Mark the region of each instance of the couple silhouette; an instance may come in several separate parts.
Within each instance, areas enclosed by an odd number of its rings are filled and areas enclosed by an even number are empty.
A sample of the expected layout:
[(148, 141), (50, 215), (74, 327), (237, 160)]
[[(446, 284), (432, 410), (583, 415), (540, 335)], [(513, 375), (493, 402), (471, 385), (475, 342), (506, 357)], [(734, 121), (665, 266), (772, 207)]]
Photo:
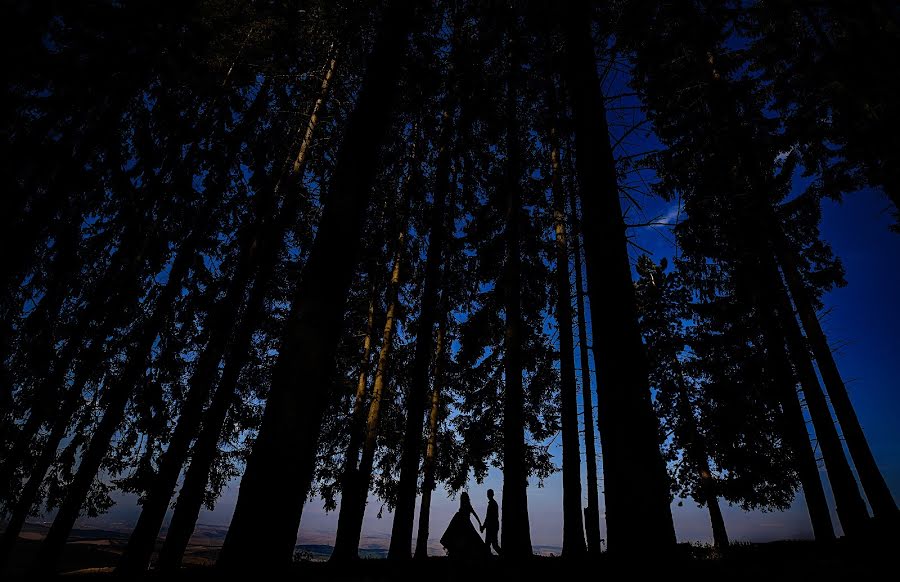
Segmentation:
[[(464, 492), (460, 495), (460, 507), (451, 520), (440, 541), (451, 558), (485, 558), (491, 556), (491, 547), (500, 555), (501, 551), (498, 541), (498, 534), (500, 526), (498, 505), (494, 498), (494, 492), (491, 488), (487, 490), (488, 506), (483, 524), (472, 506), (468, 493)], [(484, 541), (475, 529), (470, 520), (472, 514), (478, 522), (481, 531), (486, 533)]]

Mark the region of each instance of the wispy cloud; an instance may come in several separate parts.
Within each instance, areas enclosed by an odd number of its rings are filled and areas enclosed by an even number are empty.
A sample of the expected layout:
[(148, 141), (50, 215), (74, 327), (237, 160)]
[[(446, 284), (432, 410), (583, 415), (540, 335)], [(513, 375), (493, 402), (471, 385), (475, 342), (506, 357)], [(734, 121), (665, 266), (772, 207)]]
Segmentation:
[(670, 205), (664, 214), (660, 217), (659, 222), (666, 224), (677, 224), (683, 214), (679, 201)]

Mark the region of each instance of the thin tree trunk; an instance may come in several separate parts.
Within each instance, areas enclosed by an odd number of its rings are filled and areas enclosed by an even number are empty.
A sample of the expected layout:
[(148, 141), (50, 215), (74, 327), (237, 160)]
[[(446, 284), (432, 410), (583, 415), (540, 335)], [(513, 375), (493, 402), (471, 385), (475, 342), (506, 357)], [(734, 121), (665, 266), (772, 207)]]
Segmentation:
[(415, 552), (413, 556), (417, 559), (426, 559), (429, 534), (431, 497), (436, 485), (435, 474), (438, 430), (440, 421), (441, 391), (444, 379), (443, 372), (443, 364), (446, 340), (446, 316), (440, 322), (435, 340), (436, 348), (431, 403), (428, 419), (428, 437), (423, 464), (423, 474), (422, 493)]
[(451, 171), (454, 110), (458, 101), (456, 82), (458, 77), (458, 66), (456, 59), (460, 40), (463, 12), (457, 8), (453, 17), (449, 68), (447, 78), (435, 172), (435, 181), (429, 229), (429, 239), (415, 349), (411, 371), (411, 387), (407, 403), (403, 444), (400, 462), (400, 470), (388, 558), (394, 560), (409, 560), (415, 514), (415, 505), (420, 463), (424, 411), (428, 388), (428, 375), (433, 351), (433, 330), (437, 316), (437, 306), (441, 275), (441, 260), (443, 244), (448, 232), (445, 222), (447, 198), (451, 188)]
[(577, 391), (571, 298), (571, 283), (569, 269), (569, 257), (566, 230), (565, 198), (563, 193), (560, 172), (558, 139), (554, 127), (550, 133), (551, 155), (551, 187), (554, 203), (557, 303), (556, 315), (560, 348), (560, 409), (563, 457), (562, 465), (563, 479), (563, 541), (562, 556), (567, 557), (578, 557), (586, 552), (581, 502), (581, 459), (580, 455), (577, 404)]
[[(751, 141), (740, 128), (744, 127), (724, 87), (722, 78), (716, 70), (714, 56), (708, 53), (708, 64), (711, 68), (711, 85), (716, 91), (715, 108), (738, 131), (736, 143), (744, 144), (741, 159), (745, 166), (744, 174), (750, 178), (757, 196), (738, 200), (737, 210), (744, 216), (742, 224), (743, 232), (742, 240), (754, 241), (746, 253), (761, 258), (762, 294), (767, 303), (758, 307), (766, 315), (773, 306), (778, 313), (780, 331), (786, 343), (791, 362), (804, 395), (818, 442), (821, 446), (826, 469), (835, 499), (837, 514), (847, 536), (855, 536), (860, 532), (868, 518), (868, 512), (845, 454), (842, 443), (811, 360), (806, 341), (795, 317), (790, 297), (779, 272), (777, 261), (773, 258), (770, 246), (771, 240), (778, 231), (771, 208), (763, 195), (769, 189), (760, 168), (766, 167), (753, 149), (748, 147)], [(826, 532), (820, 499), (814, 499), (816, 506), (813, 525), (820, 530), (825, 538), (834, 531), (829, 527)], [(761, 229), (758, 218), (763, 218)]]
[(807, 347), (784, 286), (775, 264), (771, 262), (766, 267), (773, 293), (788, 348), (799, 379), (815, 430), (817, 440), (821, 447), (826, 468), (834, 496), (837, 514), (846, 535), (855, 537), (861, 533), (868, 518), (868, 512), (845, 454), (842, 443), (814, 368)]
[(679, 415), (684, 423), (688, 423), (683, 427), (687, 432), (685, 441), (685, 450), (687, 461), (696, 468), (697, 473), (700, 484), (700, 497), (697, 501), (707, 506), (710, 517), (714, 543), (714, 547), (721, 550), (728, 549), (729, 541), (722, 513), (719, 504), (716, 483), (711, 471), (707, 446), (694, 418), (693, 408), (687, 396), (687, 387), (684, 381), (685, 377), (681, 362), (676, 355), (672, 355), (672, 365), (679, 378), (678, 399)]
[(567, 3), (564, 18), (567, 49), (564, 71), (575, 115), (576, 158), (584, 220), (592, 228), (583, 230), (588, 282), (591, 296), (594, 353), (598, 378), (598, 424), (603, 448), (607, 523), (609, 550), (617, 552), (641, 552), (649, 545), (665, 551), (674, 547), (675, 536), (671, 513), (667, 471), (659, 449), (658, 426), (650, 398), (647, 367), (637, 317), (625, 229), (619, 197), (615, 163), (611, 149), (603, 99), (598, 78), (590, 28), (592, 22), (587, 3)]
[[(357, 388), (350, 420), (350, 432), (342, 478), (341, 503), (341, 516), (349, 515), (350, 509), (345, 510), (344, 503), (350, 504), (359, 485), (359, 474), (360, 450), (363, 445), (367, 430), (367, 419), (366, 396), (372, 338), (374, 331), (374, 320), (375, 290), (373, 289), (369, 305), (367, 324), (363, 353), (361, 360)], [(343, 530), (339, 521), (338, 530), (344, 537), (337, 537), (333, 553), (331, 559), (336, 560), (356, 557), (356, 553), (351, 550), (352, 541), (346, 539), (349, 526), (345, 516)], [(389, 318), (393, 319), (394, 315), (390, 314)]]
[(796, 379), (787, 355), (784, 338), (774, 315), (771, 311), (761, 309), (768, 362), (773, 366), (778, 399), (782, 407), (781, 421), (785, 436), (796, 456), (796, 465), (812, 527), (816, 541), (826, 543), (834, 541), (835, 537), (834, 530), (815, 454), (813, 449), (796, 386)]
[(380, 31), (370, 58), (355, 109), (350, 116), (313, 246), (299, 282), (285, 328), (261, 426), (242, 479), (235, 511), (219, 560), (220, 566), (243, 569), (258, 568), (259, 563), (273, 568), (287, 565), (292, 557), (302, 510), (314, 473), (316, 446), (328, 398), (327, 388), (341, 331), (344, 308), (356, 261), (369, 194), (376, 171), (378, 150), (387, 130), (412, 19), (413, 5), (407, 0), (395, 0), (386, 9)]
[(450, 190), (452, 150), (451, 146), (452, 130), (452, 107), (455, 99), (449, 94), (443, 111), (440, 144), (435, 169), (436, 177), (429, 228), (429, 239), (426, 257), (420, 313), (417, 325), (416, 345), (410, 375), (411, 386), (407, 403), (405, 427), (395, 510), (388, 556), (391, 559), (409, 560), (415, 511), (416, 491), (418, 482), (423, 422), (423, 414), (428, 387), (429, 368), (433, 351), (433, 330), (437, 316), (441, 277), (442, 252), (447, 233), (445, 222), (447, 199)]
[(795, 257), (788, 247), (782, 232), (777, 232), (773, 238), (776, 256), (802, 324), (845, 439), (853, 462), (858, 472), (860, 481), (876, 518), (883, 519), (896, 519), (898, 515), (897, 506), (873, 455), (841, 376), (807, 290), (800, 276)]
[(350, 479), (349, 471), (354, 471), (358, 465), (360, 448), (365, 434), (367, 391), (368, 378), (370, 367), (372, 340), (374, 331), (375, 293), (373, 288), (368, 309), (366, 331), (364, 339), (356, 392), (355, 391), (353, 408), (350, 417), (350, 431), (345, 464), (344, 479)]
[(687, 452), (690, 457), (689, 461), (696, 467), (700, 485), (700, 493), (702, 497), (699, 501), (707, 507), (709, 513), (714, 543), (714, 547), (722, 551), (729, 547), (729, 540), (723, 517), (719, 503), (716, 482), (712, 474), (706, 449), (697, 430), (693, 427), (693, 436)]
[(506, 120), (506, 157), (504, 187), (505, 203), (505, 263), (503, 267), (503, 303), (505, 312), (504, 355), (505, 378), (503, 432), (503, 485), (501, 545), (506, 556), (521, 558), (532, 555), (532, 549), (527, 499), (528, 475), (525, 460), (524, 396), (522, 354), (521, 289), (521, 217), (522, 209), (520, 180), (522, 176), (521, 147), (519, 132), (518, 105), (520, 74), (518, 28), (514, 15), (509, 15), (510, 20), (507, 31), (508, 73), (505, 114)]
[[(404, 223), (398, 238), (388, 291), (386, 318), (383, 331), (382, 342), (376, 367), (371, 399), (369, 404), (365, 434), (358, 468), (348, 470), (346, 474), (353, 475), (344, 482), (335, 543), (330, 561), (344, 561), (357, 558), (362, 526), (372, 474), (380, 424), (382, 404), (387, 389), (387, 375), (399, 304), (400, 275), (406, 225)], [(355, 459), (347, 459), (348, 464), (355, 463)]]
[[(377, 361), (372, 392), (367, 411), (365, 403), (369, 343), (365, 346), (364, 357), (358, 383), (344, 468), (341, 492), (341, 504), (334, 548), (330, 560), (336, 562), (357, 559), (359, 542), (365, 510), (380, 422), (381, 401), (384, 397), (387, 370), (390, 360), (391, 343), (395, 327), (399, 300), (399, 279), (404, 242), (408, 225), (405, 218), (410, 210), (406, 207), (401, 222), (394, 259), (386, 293), (387, 311), (382, 336), (382, 343)], [(407, 205), (412, 203), (413, 171), (411, 167), (404, 184), (404, 193)], [(367, 339), (372, 335), (374, 296), (373, 290)], [(415, 146), (410, 156), (411, 163), (415, 163)]]
[(706, 457), (702, 456), (697, 459), (700, 464), (699, 474), (701, 491), (703, 491), (703, 503), (707, 506), (710, 516), (711, 526), (713, 533), (714, 547), (721, 550), (729, 548), (729, 541), (715, 486), (715, 482), (712, 476)]
[(587, 481), (587, 506), (584, 510), (588, 552), (599, 555), (601, 548), (599, 498), (596, 452), (594, 428), (593, 403), (587, 340), (587, 335), (584, 300), (586, 293), (583, 287), (581, 249), (577, 216), (577, 204), (575, 198), (575, 188), (570, 188), (571, 215), (573, 228), (572, 238), (573, 242), (579, 350), (579, 361), (581, 368), (584, 434)]

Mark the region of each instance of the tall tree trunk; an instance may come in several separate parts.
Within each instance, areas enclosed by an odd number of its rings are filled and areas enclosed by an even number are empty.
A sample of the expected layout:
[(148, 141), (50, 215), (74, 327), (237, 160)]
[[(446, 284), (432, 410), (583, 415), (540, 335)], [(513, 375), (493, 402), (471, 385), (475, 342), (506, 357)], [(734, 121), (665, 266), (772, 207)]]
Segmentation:
[(441, 392), (444, 379), (443, 374), (443, 364), (446, 341), (446, 316), (440, 321), (435, 341), (436, 347), (431, 402), (428, 419), (428, 437), (423, 464), (423, 473), (422, 494), (414, 558), (419, 559), (426, 559), (429, 534), (431, 497), (436, 485), (435, 475), (438, 431), (440, 420)]
[(834, 541), (835, 537), (834, 530), (819, 470), (818, 463), (813, 449), (796, 386), (797, 382), (786, 352), (784, 336), (773, 313), (769, 310), (761, 309), (765, 342), (768, 362), (773, 367), (778, 399), (782, 407), (781, 422), (785, 436), (796, 456), (795, 461), (815, 539), (819, 542), (826, 543)]
[(715, 482), (712, 476), (708, 462), (705, 456), (701, 456), (697, 459), (700, 465), (699, 472), (700, 484), (703, 497), (703, 503), (707, 506), (710, 516), (711, 526), (713, 533), (714, 547), (718, 549), (723, 550), (729, 547), (729, 541), (715, 486)]
[(314, 105), (296, 156), (275, 188), (275, 192), (285, 192), (283, 205), (273, 225), (259, 233), (258, 268), (255, 281), (225, 357), (225, 366), (202, 424), (202, 428), (193, 449), (191, 458), (160, 555), (158, 566), (160, 570), (173, 570), (179, 566), (195, 527), (203, 502), (211, 468), (216, 458), (219, 440), (236, 393), (239, 376), (247, 361), (252, 345), (252, 336), (264, 314), (266, 296), (274, 275), (285, 234), (295, 221), (299, 205), (300, 184), (321, 111), (325, 102), (337, 63), (337, 59), (332, 56), (321, 85), (319, 97)]
[[(297, 154), (274, 187), (259, 194), (253, 218), (239, 244), (237, 267), (229, 282), (225, 297), (212, 310), (205, 326), (210, 339), (199, 360), (178, 422), (168, 447), (161, 457), (157, 474), (143, 504), (143, 509), (117, 569), (119, 573), (134, 575), (147, 570), (157, 538), (194, 437), (203, 420), (203, 408), (217, 379), (217, 370), (232, 337), (232, 343), (241, 343), (241, 350), (235, 355), (232, 351), (228, 355), (240, 360), (237, 365), (229, 358), (205, 420), (215, 432), (215, 445), (231, 401), (231, 395), (249, 351), (252, 337), (265, 295), (265, 288), (273, 271), (285, 232), (295, 216), (297, 207), (296, 192), (289, 191), (281, 209), (276, 210), (282, 187), (295, 185), (300, 179), (314, 135), (318, 117), (336, 67), (336, 58), (331, 57), (322, 83), (319, 96), (314, 105)], [(255, 285), (243, 317), (239, 317), (241, 304), (255, 271), (258, 281), (264, 280), (263, 290), (257, 290)], [(215, 410), (216, 399), (223, 386), (230, 386), (222, 397)], [(265, 101), (266, 85), (257, 100)], [(236, 333), (232, 336), (236, 321), (240, 321)], [(222, 406), (225, 410), (216, 414)]]
[(609, 140), (604, 103), (598, 78), (590, 28), (592, 20), (586, 3), (567, 3), (563, 17), (567, 48), (564, 71), (575, 115), (576, 159), (584, 222), (592, 226), (583, 230), (587, 275), (591, 298), (594, 354), (598, 378), (598, 425), (603, 445), (607, 526), (610, 550), (617, 552), (639, 552), (649, 545), (664, 550), (674, 548), (675, 541), (666, 468), (659, 449), (658, 426), (650, 398), (647, 366), (638, 324), (625, 229), (619, 197), (615, 164)]
[(567, 557), (577, 557), (583, 555), (586, 551), (581, 502), (581, 458), (580, 454), (577, 405), (577, 391), (571, 297), (571, 283), (569, 271), (569, 258), (566, 228), (565, 200), (560, 176), (559, 147), (555, 127), (550, 134), (551, 156), (551, 185), (554, 207), (555, 232), (557, 304), (556, 315), (560, 348), (560, 409), (563, 457), (562, 465), (563, 477), (563, 541), (562, 556)]
[(387, 368), (390, 364), (390, 355), (399, 305), (401, 263), (408, 226), (407, 219), (412, 201), (412, 190), (416, 185), (413, 175), (419, 171), (411, 167), (416, 161), (415, 145), (410, 154), (410, 169), (404, 182), (403, 191), (405, 205), (400, 223), (394, 258), (386, 292), (386, 316), (368, 411), (364, 410), (366, 375), (361, 371), (357, 388), (357, 400), (354, 407), (351, 431), (345, 462), (341, 495), (341, 504), (334, 548), (330, 560), (337, 562), (358, 558), (358, 549), (379, 432), (382, 401), (385, 397)]
[(684, 374), (681, 362), (675, 354), (672, 358), (672, 365), (680, 380), (678, 388), (678, 399), (679, 415), (685, 424), (685, 451), (688, 461), (696, 469), (700, 485), (700, 497), (697, 501), (707, 506), (710, 516), (711, 526), (713, 533), (714, 547), (721, 550), (728, 548), (729, 542), (727, 532), (718, 499), (718, 493), (715, 481), (709, 463), (708, 449), (704, 438), (701, 434), (694, 416), (693, 408), (687, 396), (687, 387), (684, 381)]
[(579, 362), (581, 369), (581, 379), (587, 483), (587, 506), (584, 511), (588, 552), (598, 555), (601, 550), (599, 499), (593, 408), (590, 371), (590, 364), (588, 352), (584, 297), (586, 293), (583, 287), (581, 249), (577, 216), (577, 205), (575, 197), (575, 188), (570, 188), (571, 223), (573, 230), (572, 238), (573, 242), (579, 350)]
[(511, 14), (507, 31), (508, 73), (505, 113), (506, 121), (506, 152), (505, 175), (503, 186), (505, 199), (505, 262), (503, 268), (503, 301), (505, 316), (504, 349), (504, 366), (505, 378), (503, 432), (503, 483), (501, 544), (506, 556), (521, 558), (532, 555), (532, 549), (527, 499), (528, 475), (526, 465), (523, 370), (522, 359), (521, 284), (521, 187), (522, 167), (518, 105), (520, 74), (518, 38), (519, 28)]
[(802, 334), (780, 275), (774, 262), (769, 262), (765, 267), (772, 290), (790, 355), (799, 379), (815, 430), (817, 440), (820, 445), (834, 496), (838, 517), (846, 535), (855, 537), (861, 533), (868, 518), (868, 512), (857, 485), (832, 416), (812, 363), (805, 339)]
[[(768, 188), (765, 172), (766, 164), (749, 145), (752, 141), (740, 119), (740, 115), (725, 90), (724, 81), (717, 71), (714, 56), (710, 53), (707, 57), (711, 75), (710, 85), (715, 92), (714, 107), (735, 131), (735, 142), (743, 145), (735, 170), (742, 169), (745, 176), (749, 177), (756, 196), (738, 198), (737, 210), (741, 215), (742, 241), (751, 241), (746, 254), (760, 259), (759, 269), (763, 283), (762, 296), (767, 302), (759, 307), (765, 313), (773, 306), (778, 313), (781, 330), (796, 374), (805, 398), (818, 442), (821, 446), (826, 469), (835, 499), (837, 514), (847, 536), (856, 536), (862, 531), (868, 518), (868, 512), (853, 474), (810, 356), (805, 338), (795, 316), (790, 297), (779, 272), (777, 260), (772, 254), (771, 244), (780, 232), (779, 227), (766, 196)], [(819, 530), (825, 529), (823, 524), (819, 524)], [(814, 518), (823, 522), (821, 515)]]
[[(347, 474), (352, 476), (344, 482), (335, 543), (331, 561), (344, 561), (357, 558), (363, 520), (367, 503), (368, 492), (371, 481), (379, 431), (383, 398), (386, 398), (388, 368), (399, 307), (400, 276), (406, 224), (404, 224), (398, 238), (388, 291), (386, 317), (368, 412), (364, 439), (358, 467), (348, 469)], [(355, 464), (355, 459), (348, 459), (347, 463)]]
[(453, 99), (449, 93), (442, 117), (439, 149), (435, 169), (436, 180), (433, 195), (433, 204), (429, 221), (429, 239), (426, 257), (420, 312), (417, 325), (416, 343), (410, 375), (411, 386), (407, 403), (405, 427), (395, 510), (388, 558), (409, 560), (415, 511), (416, 491), (418, 482), (423, 422), (423, 414), (428, 387), (429, 369), (433, 350), (433, 330), (437, 316), (441, 277), (442, 252), (447, 233), (445, 222), (447, 199), (451, 186), (452, 136), (452, 111)]
[(394, 0), (387, 8), (363, 80), (363, 84), (341, 145), (317, 235), (299, 282), (285, 328), (261, 426), (242, 479), (235, 511), (219, 560), (221, 566), (233, 568), (255, 568), (261, 563), (273, 567), (286, 566), (291, 560), (302, 510), (314, 473), (316, 447), (325, 408), (336, 349), (343, 326), (343, 312), (356, 261), (367, 202), (376, 171), (378, 150), (387, 130), (412, 19), (413, 4), (406, 0)]
[(365, 434), (366, 418), (367, 389), (370, 367), (372, 340), (374, 331), (375, 296), (376, 292), (373, 287), (368, 307), (366, 331), (364, 338), (356, 391), (354, 397), (354, 402), (350, 417), (349, 437), (345, 465), (344, 480), (352, 479), (350, 472), (355, 471), (358, 466), (360, 449)]
[(777, 262), (780, 266), (799, 316), (845, 439), (853, 462), (858, 472), (860, 481), (876, 518), (883, 519), (898, 519), (897, 506), (872, 453), (821, 326), (812, 301), (800, 275), (796, 260), (781, 232), (776, 230), (773, 240)]

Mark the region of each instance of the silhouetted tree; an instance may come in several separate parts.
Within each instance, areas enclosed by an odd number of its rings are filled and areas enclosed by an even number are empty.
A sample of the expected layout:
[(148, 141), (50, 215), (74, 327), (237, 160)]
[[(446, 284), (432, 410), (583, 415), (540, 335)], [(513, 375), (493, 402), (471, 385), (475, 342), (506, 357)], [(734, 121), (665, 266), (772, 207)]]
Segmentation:
[(592, 227), (583, 231), (588, 287), (591, 297), (594, 354), (598, 377), (598, 423), (603, 451), (607, 525), (610, 551), (632, 552), (648, 542), (662, 549), (674, 545), (675, 539), (669, 503), (667, 476), (659, 448), (657, 424), (650, 399), (647, 370), (638, 324), (614, 159), (610, 145), (604, 105), (595, 63), (590, 11), (584, 6), (567, 6), (562, 15), (567, 50), (564, 69), (564, 78), (571, 100), (575, 126), (575, 152), (583, 223)]
[(563, 543), (563, 556), (579, 556), (585, 553), (583, 517), (581, 507), (581, 461), (578, 429), (577, 396), (572, 310), (571, 283), (569, 269), (569, 250), (567, 240), (567, 224), (566, 201), (561, 173), (559, 141), (554, 127), (550, 129), (550, 185), (554, 208), (556, 260), (556, 314), (560, 350), (560, 412), (563, 443), (563, 510), (564, 514)]
[[(860, 7), (814, 2), (759, 1), (751, 4), (738, 20), (741, 33), (751, 40), (754, 65), (771, 88), (774, 105), (807, 170), (819, 173), (821, 182), (818, 194), (839, 198), (845, 193), (867, 184), (882, 190), (894, 206), (894, 215), (900, 218), (900, 181), (897, 138), (900, 119), (892, 105), (900, 94), (900, 86), (895, 77), (884, 72), (895, 70), (900, 64), (893, 48), (900, 37), (897, 7), (890, 2), (876, 1)], [(876, 497), (882, 516), (897, 511), (881, 492)], [(877, 478), (866, 460), (862, 471), (869, 474), (870, 489), (882, 487), (870, 483)]]
[(586, 468), (586, 483), (587, 505), (585, 509), (585, 527), (588, 551), (594, 554), (601, 552), (599, 497), (599, 489), (597, 479), (597, 468), (590, 361), (588, 353), (588, 340), (585, 310), (585, 298), (587, 294), (584, 287), (580, 237), (580, 223), (577, 218), (577, 210), (576, 189), (570, 179), (567, 187), (569, 194), (571, 233), (570, 237), (573, 243), (575, 293), (578, 334), (579, 363), (581, 370), (581, 380)]
[[(387, 127), (413, 9), (405, 2), (391, 2), (382, 15), (381, 29), (369, 59), (361, 91), (347, 128), (328, 190), (328, 196), (315, 240), (299, 282), (280, 348), (280, 357), (275, 369), (262, 423), (242, 480), (234, 516), (219, 560), (221, 564), (243, 567), (261, 559), (271, 565), (287, 563), (291, 557), (304, 501), (313, 477), (316, 443), (327, 397), (328, 377), (342, 325), (343, 307), (355, 263), (356, 251), (370, 187), (376, 169), (377, 151)], [(257, 533), (264, 524), (273, 536), (265, 542)], [(297, 382), (300, 377), (308, 388), (301, 394)]]

